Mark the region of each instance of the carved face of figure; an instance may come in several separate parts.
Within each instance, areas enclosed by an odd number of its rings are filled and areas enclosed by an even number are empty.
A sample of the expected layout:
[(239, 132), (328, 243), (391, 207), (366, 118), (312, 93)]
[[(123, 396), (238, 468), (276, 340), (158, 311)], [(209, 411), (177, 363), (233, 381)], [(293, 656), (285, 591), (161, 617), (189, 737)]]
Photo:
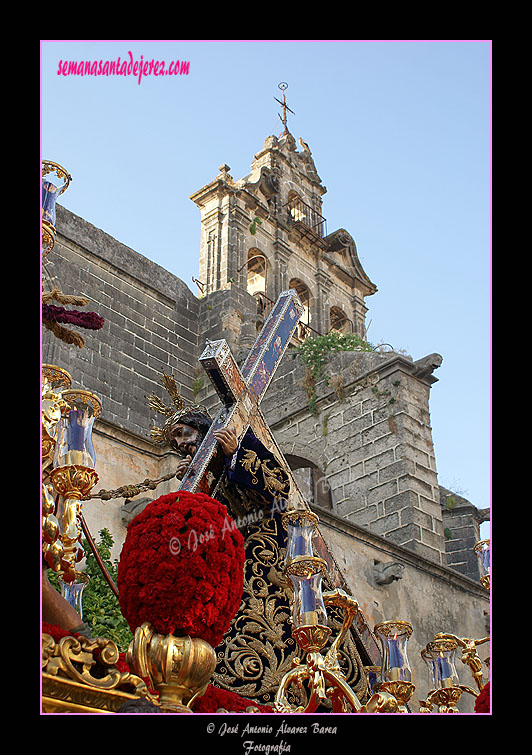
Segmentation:
[(202, 435), (198, 429), (189, 425), (182, 423), (177, 423), (172, 428), (169, 434), (170, 440), (170, 445), (185, 456), (189, 455), (193, 457), (202, 441)]

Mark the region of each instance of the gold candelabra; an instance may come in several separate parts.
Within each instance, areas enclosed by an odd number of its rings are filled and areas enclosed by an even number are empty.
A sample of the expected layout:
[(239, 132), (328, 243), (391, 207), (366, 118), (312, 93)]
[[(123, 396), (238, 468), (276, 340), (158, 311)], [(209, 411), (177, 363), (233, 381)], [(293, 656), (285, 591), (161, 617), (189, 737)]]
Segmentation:
[[(306, 654), (305, 663), (299, 658), (294, 659), (292, 669), (285, 674), (280, 683), (274, 703), (275, 710), (279, 712), (312, 712), (331, 698), (333, 711), (360, 710), (361, 706), (359, 699), (347, 683), (338, 663), (338, 649), (358, 610), (358, 603), (342, 590), (336, 590), (322, 595), (321, 584), (327, 569), (326, 561), (313, 555), (312, 541), (318, 520), (317, 514), (304, 510), (287, 511), (283, 516), (283, 523), (288, 533), (285, 567), (284, 572), (291, 580), (294, 591), (292, 618), (292, 634), (302, 652)], [(321, 652), (327, 643), (331, 633), (327, 620), (327, 605), (339, 606), (344, 609), (344, 621), (341, 631), (325, 656)], [(310, 688), (310, 697), (304, 703), (294, 706), (288, 700), (289, 689), (295, 684), (300, 696), (305, 697), (305, 682)]]
[[(42, 160), (42, 252), (43, 258), (47, 256), (55, 245), (56, 233), (55, 225), (56, 219), (56, 203), (57, 199), (68, 187), (72, 179), (70, 175), (60, 164), (47, 160)], [(57, 186), (45, 177), (49, 174), (55, 174), (62, 184), (61, 186)]]
[(42, 414), (42, 445), (41, 449), (42, 469), (42, 548), (44, 561), (55, 573), (61, 569), (61, 561), (63, 554), (63, 545), (60, 536), (61, 527), (56, 515), (56, 503), (54, 497), (54, 488), (48, 481), (55, 450), (57, 425), (61, 417), (61, 411), (65, 404), (62, 398), (62, 390), (70, 387), (72, 383), (71, 376), (65, 370), (54, 365), (44, 364), (42, 370), (41, 410)]
[[(438, 713), (459, 713), (458, 704), (464, 691), (476, 698), (485, 686), (482, 670), (482, 662), (477, 652), (477, 647), (491, 640), (489, 636), (481, 639), (462, 638), (450, 633), (441, 632), (436, 634), (421, 652), (421, 656), (428, 666), (431, 688), (425, 700), (420, 701), (420, 712), (429, 713), (435, 705)], [(475, 544), (474, 551), (478, 557), (480, 569), (480, 582), (486, 590), (490, 591), (490, 539), (485, 539)], [(455, 664), (455, 657), (458, 649), (462, 649), (461, 662), (468, 666), (473, 678), (476, 689), (460, 684)], [(489, 666), (489, 658), (484, 662)]]
[[(95, 469), (95, 456), (92, 440), (92, 430), (94, 421), (101, 413), (101, 403), (95, 395), (88, 391), (68, 388), (61, 391), (60, 396), (55, 405), (53, 416), (57, 421), (53, 436), (47, 435), (53, 439), (53, 467), (49, 473), (49, 478), (58, 499), (55, 517), (57, 522), (58, 538), (61, 542), (62, 552), (59, 559), (62, 587), (76, 583), (82, 588), (86, 581), (83, 574), (76, 570), (76, 565), (84, 556), (81, 544), (82, 532), (80, 521), (82, 501), (99, 479)], [(47, 485), (47, 492), (44, 498), (47, 512), (51, 507), (51, 487)], [(51, 452), (49, 448), (46, 459), (49, 465)], [(51, 366), (44, 366), (49, 370)]]
[(382, 664), (380, 680), (376, 686), (376, 691), (390, 695), (397, 701), (397, 709), (392, 712), (403, 713), (408, 712), (408, 703), (416, 687), (412, 682), (412, 674), (407, 654), (407, 643), (412, 633), (412, 626), (409, 622), (400, 620), (392, 620), (379, 623), (373, 629), (380, 640), (382, 648)]
[[(359, 609), (357, 601), (340, 588), (323, 593), (321, 589), (322, 580), (327, 571), (326, 561), (313, 555), (312, 541), (318, 520), (317, 514), (304, 510), (293, 510), (283, 514), (283, 523), (288, 533), (286, 559), (284, 572), (291, 580), (294, 590), (292, 617), (292, 634), (302, 652), (306, 655), (304, 664), (299, 657), (294, 659), (292, 669), (285, 674), (280, 683), (274, 705), (275, 711), (284, 713), (315, 712), (321, 704), (330, 707), (333, 713), (402, 712), (406, 701), (414, 686), (402, 685), (399, 679), (388, 679), (388, 684), (380, 685), (364, 706), (348, 683), (339, 663), (340, 648)], [(342, 609), (344, 615), (342, 627), (325, 654), (321, 653), (331, 636), (331, 630), (327, 623), (327, 607), (336, 607)], [(292, 686), (296, 687), (300, 697), (306, 698), (303, 703), (296, 705), (289, 703), (289, 691)]]
[[(410, 622), (396, 619), (378, 623), (373, 629), (381, 644), (381, 667), (367, 667), (366, 672), (379, 675), (371, 687), (372, 695), (364, 705), (348, 683), (339, 663), (339, 650), (358, 610), (357, 601), (340, 589), (322, 593), (320, 584), (327, 571), (326, 561), (313, 555), (312, 542), (318, 520), (317, 515), (309, 511), (295, 510), (283, 514), (283, 522), (288, 534), (284, 574), (290, 578), (293, 587), (292, 634), (305, 657), (304, 664), (299, 657), (294, 660), (292, 669), (285, 674), (280, 683), (274, 705), (276, 712), (290, 713), (315, 712), (322, 704), (336, 713), (410, 713), (409, 703), (415, 690), (407, 652), (407, 643), (413, 632)], [(432, 687), (425, 700), (420, 701), (420, 712), (432, 712), (434, 705), (439, 713), (456, 713), (461, 696), (465, 692), (476, 697), (484, 686), (480, 660), (476, 652), (476, 646), (489, 641), (489, 636), (478, 641), (440, 632), (422, 651), (422, 657), (428, 665)], [(327, 617), (327, 607), (340, 607), (345, 612), (342, 628), (326, 652), (323, 651), (331, 635)], [(462, 648), (462, 660), (471, 670), (478, 690), (460, 684), (455, 666), (455, 651)], [(489, 590), (489, 541), (483, 541), (474, 548), (481, 562), (482, 584)], [(289, 702), (289, 690), (294, 688), (302, 701), (299, 705)]]
[[(426, 699), (421, 702), (420, 712), (431, 712), (436, 705), (438, 713), (459, 713), (458, 704), (464, 691), (476, 698), (483, 687), (481, 667), (481, 663), (476, 652), (476, 645), (486, 642), (489, 638), (479, 640), (461, 639), (452, 634), (438, 633), (431, 642), (427, 644), (421, 654), (428, 666), (432, 687)], [(460, 684), (455, 666), (455, 654), (459, 646), (463, 649), (462, 661), (470, 667), (477, 686), (477, 691), (466, 685)]]

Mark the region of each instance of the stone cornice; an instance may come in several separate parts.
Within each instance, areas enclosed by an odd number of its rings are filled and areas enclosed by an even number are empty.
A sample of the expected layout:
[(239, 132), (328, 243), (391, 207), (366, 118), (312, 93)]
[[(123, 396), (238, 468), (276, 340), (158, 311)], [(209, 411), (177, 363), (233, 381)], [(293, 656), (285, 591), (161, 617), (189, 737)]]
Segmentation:
[(116, 442), (131, 449), (153, 457), (159, 459), (169, 456), (174, 456), (177, 460), (177, 454), (173, 451), (167, 445), (161, 446), (152, 442), (149, 437), (140, 435), (129, 430), (125, 430), (114, 423), (99, 418), (95, 421), (94, 428), (94, 434)]
[[(439, 379), (420, 371), (419, 364), (422, 360), (414, 362), (401, 355), (394, 352), (387, 360), (384, 355), (380, 355), (374, 352), (331, 352), (327, 366), (331, 367), (337, 372), (341, 372), (346, 380), (343, 387), (347, 395), (351, 388), (375, 375), (380, 379), (388, 377), (399, 371), (412, 376), (429, 386)], [(338, 400), (335, 390), (327, 384), (328, 375), (324, 374), (318, 381), (316, 385), (317, 397), (317, 405), (320, 411), (326, 406)], [(343, 363), (347, 356), (353, 354), (361, 354), (370, 357), (374, 357), (370, 366), (355, 375), (349, 369), (351, 365)], [(308, 403), (302, 392), (301, 405), (295, 405), (289, 416), (292, 418), (299, 414), (308, 412)], [(285, 416), (278, 421), (271, 424), (272, 430), (283, 424), (289, 417)], [(301, 363), (298, 367), (303, 375), (304, 367)], [(265, 398), (265, 404), (268, 404), (268, 393)], [(374, 358), (379, 356), (383, 361)]]
[(452, 584), (457, 588), (489, 603), (490, 595), (480, 584), (452, 569), (440, 565), (408, 549), (394, 543), (352, 522), (318, 506), (311, 506), (312, 510), (318, 515), (321, 523), (356, 540), (382, 552), (405, 564), (429, 574), (435, 578)]

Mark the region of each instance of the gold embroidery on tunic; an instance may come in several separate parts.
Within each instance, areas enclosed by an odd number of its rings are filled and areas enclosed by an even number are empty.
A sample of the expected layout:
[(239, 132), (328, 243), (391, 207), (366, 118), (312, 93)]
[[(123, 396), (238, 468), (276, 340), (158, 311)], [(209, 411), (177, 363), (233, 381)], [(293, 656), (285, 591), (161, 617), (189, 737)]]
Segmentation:
[[(302, 655), (291, 634), (291, 607), (292, 585), (283, 573), (285, 550), (280, 544), (285, 535), (279, 516), (247, 527), (246, 540), (246, 558), (242, 603), (222, 646), (217, 649), (218, 662), (212, 681), (220, 687), (234, 691), (241, 695), (267, 704), (272, 702), (282, 677), (293, 665), (293, 659)], [(367, 683), (361, 660), (352, 636), (348, 634), (339, 654), (340, 665), (348, 681), (361, 701), (367, 692)], [(333, 637), (341, 630), (343, 618), (341, 610), (332, 607), (328, 610)], [(305, 705), (307, 697), (305, 690), (294, 687), (290, 692), (291, 702), (297, 705)], [(330, 585), (324, 585), (324, 590), (330, 589)]]
[(240, 462), (245, 470), (252, 475), (252, 480), (253, 484), (257, 484), (259, 479), (255, 476), (261, 464), (257, 454), (252, 450), (246, 450)]
[(240, 462), (244, 469), (252, 475), (252, 484), (258, 484), (257, 472), (261, 469), (263, 477), (264, 486), (268, 492), (274, 495), (278, 495), (286, 490), (289, 483), (280, 467), (276, 466), (271, 470), (268, 466), (267, 461), (261, 461), (255, 451), (247, 449), (244, 453)]

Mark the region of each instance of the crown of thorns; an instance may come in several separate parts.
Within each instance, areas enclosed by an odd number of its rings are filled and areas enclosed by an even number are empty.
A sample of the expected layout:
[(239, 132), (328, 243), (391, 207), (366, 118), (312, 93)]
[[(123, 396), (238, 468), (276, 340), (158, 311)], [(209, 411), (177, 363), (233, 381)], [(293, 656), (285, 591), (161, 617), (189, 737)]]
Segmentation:
[(183, 416), (193, 413), (199, 413), (211, 419), (208, 411), (205, 406), (194, 403), (187, 403), (184, 398), (180, 395), (175, 379), (163, 371), (161, 382), (172, 400), (172, 406), (166, 405), (155, 393), (145, 396), (150, 408), (166, 417), (163, 428), (153, 427), (150, 431), (149, 435), (156, 444), (170, 443), (170, 432), (180, 420)]

